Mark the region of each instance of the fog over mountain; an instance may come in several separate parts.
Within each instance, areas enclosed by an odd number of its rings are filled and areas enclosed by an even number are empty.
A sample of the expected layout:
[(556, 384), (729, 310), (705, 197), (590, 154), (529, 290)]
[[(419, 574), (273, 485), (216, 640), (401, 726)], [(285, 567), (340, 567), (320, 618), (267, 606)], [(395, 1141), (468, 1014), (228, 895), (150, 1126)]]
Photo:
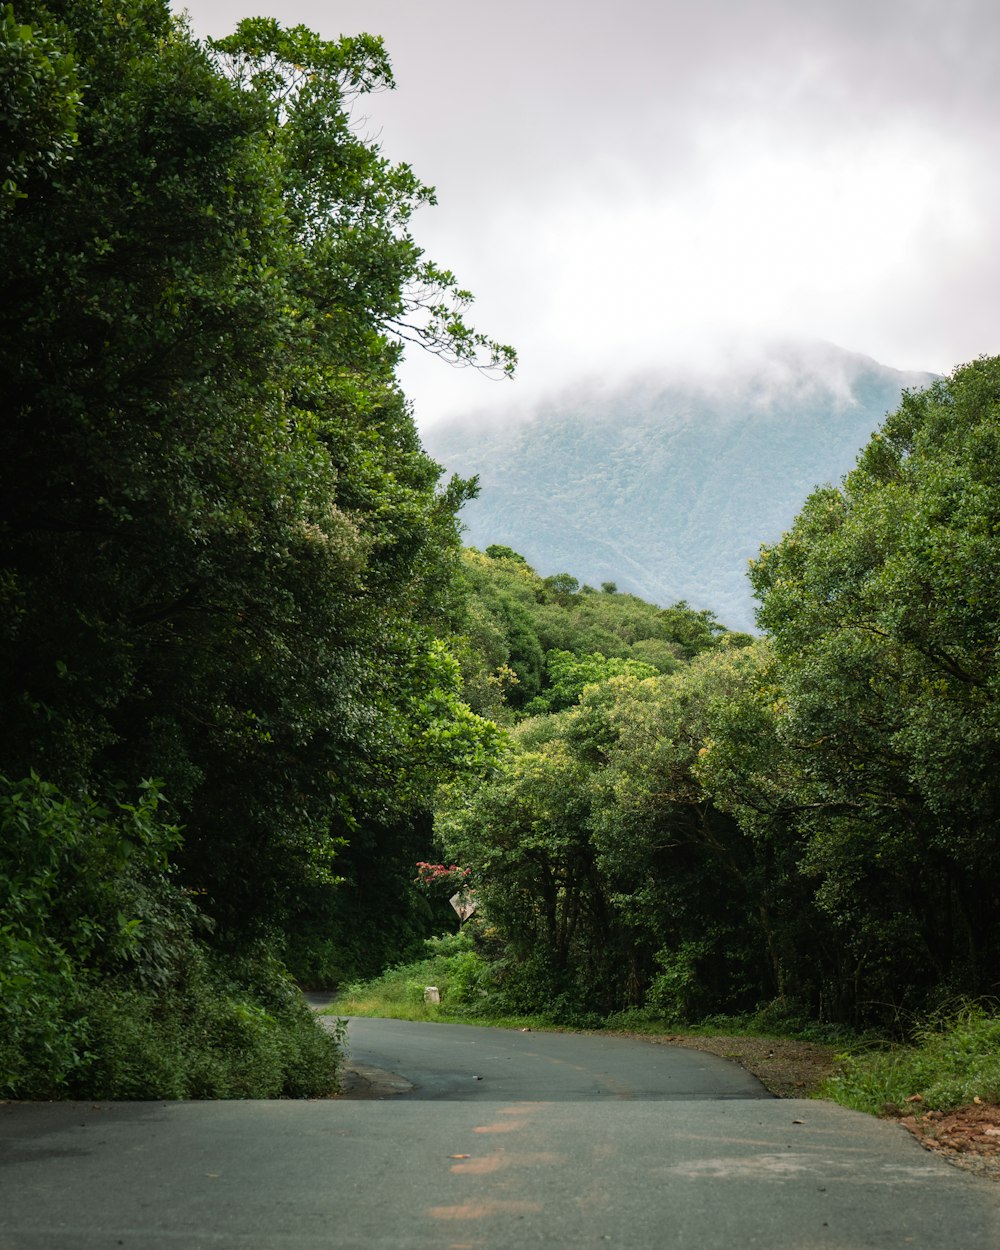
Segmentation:
[(858, 452), (907, 388), (920, 389), (934, 379), (931, 373), (902, 372), (827, 344), (782, 344), (713, 376), (680, 380), (644, 376), (614, 390), (592, 385), (555, 397), (521, 419), (468, 417), (428, 428), (422, 436), (427, 450), (451, 472), (479, 477), (482, 493), (462, 511), (468, 545), (505, 544), (520, 552), (543, 576), (566, 571), (594, 587), (606, 582), (664, 606), (685, 598), (695, 608), (710, 608), (730, 628), (753, 629), (754, 605), (746, 575), (747, 561), (786, 530), (814, 486), (837, 482), (852, 468)]

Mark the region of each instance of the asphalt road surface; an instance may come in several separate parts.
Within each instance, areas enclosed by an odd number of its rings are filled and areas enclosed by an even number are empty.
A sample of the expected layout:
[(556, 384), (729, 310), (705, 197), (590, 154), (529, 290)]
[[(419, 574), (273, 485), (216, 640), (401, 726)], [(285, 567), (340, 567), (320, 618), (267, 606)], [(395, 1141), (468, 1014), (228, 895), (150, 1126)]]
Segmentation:
[[(758, 1080), (740, 1067), (714, 1055), (595, 1034), (552, 1033), (360, 1018), (351, 1021), (349, 1032), (351, 1065), (371, 1081), (373, 1089), (359, 1093), (410, 1099), (574, 1101), (596, 1099), (755, 1099), (771, 1097)], [(401, 1085), (389, 1077), (389, 1073), (405, 1079)]]
[(517, 1250), (528, 1246), (700, 1250), (863, 1250), (996, 1250), (1000, 1245), (1000, 1186), (956, 1169), (922, 1149), (899, 1127), (818, 1102), (771, 1099), (741, 1070), (696, 1052), (607, 1038), (458, 1028), (360, 1020), (351, 1024), (352, 1060), (372, 1097), (306, 1102), (12, 1104), (0, 1107), (0, 1250), (176, 1250), (305, 1250), (395, 1247), (417, 1250)]

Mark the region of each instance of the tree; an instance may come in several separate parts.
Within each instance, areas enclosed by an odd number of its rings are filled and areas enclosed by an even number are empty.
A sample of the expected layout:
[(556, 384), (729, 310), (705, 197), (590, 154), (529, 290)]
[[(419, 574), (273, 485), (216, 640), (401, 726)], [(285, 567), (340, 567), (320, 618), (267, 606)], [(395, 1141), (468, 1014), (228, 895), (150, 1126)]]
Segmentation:
[[(750, 644), (750, 636), (728, 633), (708, 611), (697, 612), (682, 603), (665, 610), (629, 594), (601, 593), (578, 587), (570, 573), (542, 579), (517, 552), (496, 544), (483, 553), (474, 550), (464, 553), (463, 576), (467, 594), (464, 619), (456, 618), (456, 625), (467, 640), (463, 647), (463, 674), (468, 690), (474, 691), (478, 709), (503, 717), (505, 705), (516, 716), (569, 706), (585, 683), (625, 671), (670, 673), (702, 650)], [(561, 681), (566, 664), (579, 667), (578, 679), (556, 694), (552, 688)], [(590, 676), (583, 671), (589, 661)]]
[(588, 685), (572, 708), (524, 722), (512, 734), (511, 754), (495, 777), (473, 791), (458, 785), (441, 797), (436, 826), (445, 852), (471, 869), (485, 926), (501, 941), (502, 994), (507, 1005), (571, 1016), (653, 1004), (677, 1019), (708, 1010), (743, 1009), (774, 993), (767, 953), (767, 919), (757, 906), (761, 866), (755, 848), (732, 819), (711, 803), (692, 770), (705, 734), (709, 708), (734, 686), (743, 656), (739, 650), (710, 655), (670, 677), (625, 673)]
[(545, 656), (547, 684), (544, 694), (536, 696), (524, 709), (530, 715), (563, 710), (577, 702), (588, 685), (594, 685), (626, 673), (641, 679), (654, 676), (658, 671), (656, 667), (639, 660), (605, 656), (599, 652), (579, 656), (567, 651), (551, 650)]
[(991, 762), (996, 753), (998, 673), (995, 661), (1000, 607), (993, 573), (1000, 530), (1000, 489), (995, 452), (1000, 438), (1000, 360), (976, 360), (922, 392), (908, 394), (868, 444), (841, 488), (816, 491), (782, 542), (762, 550), (750, 573), (761, 604), (759, 620), (772, 636), (776, 659), (769, 739), (785, 779), (770, 820), (784, 822), (799, 845), (801, 867), (814, 884), (817, 903), (834, 925), (847, 958), (828, 971), (838, 1012), (858, 1018), (923, 1002), (930, 992), (992, 993), (996, 983), (997, 846), (998, 780)]
[(7, 412), (0, 434), (0, 628), (4, 649), (0, 762), (14, 780), (35, 771), (74, 802), (104, 804), (153, 776), (184, 841), (170, 855), (185, 888), (214, 925), (214, 948), (273, 950), (305, 891), (332, 889), (349, 840), (357, 870), (376, 829), (385, 861), (430, 851), (426, 811), (438, 782), (487, 765), (497, 732), (461, 704), (459, 672), (445, 645), (457, 609), (458, 509), (475, 485), (439, 482), (440, 470), (424, 453), (394, 373), (404, 335), (452, 359), (507, 370), (514, 357), (462, 321), (463, 295), (451, 275), (425, 260), (407, 230), (410, 213), (433, 194), (350, 130), (350, 95), (392, 82), (380, 41), (365, 37), (328, 44), (304, 29), (254, 21), (208, 50), (157, 0), (75, 0), (46, 9), (27, 0), (17, 10), (32, 30), (6, 25), (30, 71), (12, 80), (29, 122), (61, 99), (47, 126), (19, 125), (45, 160), (25, 159), (5, 221), (0, 279), (0, 361)]
[(305, 27), (283, 28), (275, 19), (255, 18), (241, 21), (232, 36), (211, 43), (221, 67), (238, 88), (260, 100), (269, 114), (268, 138), (281, 164), (286, 212), (299, 250), (296, 276), (307, 297), (309, 330), (339, 363), (346, 357), (364, 360), (374, 345), (395, 364), (402, 342), (412, 342), (452, 363), (471, 363), (509, 377), (517, 364), (514, 350), (473, 329), (462, 317), (473, 296), (459, 286), (453, 273), (426, 259), (409, 232), (409, 222), (416, 208), (436, 202), (433, 189), (419, 182), (408, 165), (391, 166), (374, 145), (353, 134), (348, 109), (355, 96), (395, 87), (382, 39), (367, 34), (327, 42)]

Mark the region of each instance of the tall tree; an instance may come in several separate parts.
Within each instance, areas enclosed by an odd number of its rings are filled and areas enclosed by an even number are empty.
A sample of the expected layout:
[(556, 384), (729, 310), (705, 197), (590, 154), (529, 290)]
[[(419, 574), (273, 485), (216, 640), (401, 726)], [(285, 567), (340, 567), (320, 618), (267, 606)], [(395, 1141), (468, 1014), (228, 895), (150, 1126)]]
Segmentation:
[(1000, 359), (978, 359), (922, 392), (907, 394), (864, 450), (841, 488), (815, 492), (782, 542), (763, 550), (750, 573), (761, 604), (759, 621), (771, 634), (777, 663), (767, 736), (775, 748), (785, 794), (773, 794), (771, 829), (780, 821), (799, 843), (799, 860), (839, 938), (843, 957), (828, 969), (838, 1012), (859, 1017), (918, 1004), (931, 992), (983, 993), (996, 991), (1000, 785), (994, 765), (998, 736), (1000, 602), (994, 572), (1000, 552), (1000, 487), (996, 454), (1000, 432)]
[[(182, 863), (204, 906), (235, 933), (274, 923), (305, 880), (328, 874), (333, 854), (363, 821), (409, 820), (441, 775), (475, 757), (490, 733), (458, 707), (458, 675), (438, 644), (454, 608), (450, 586), (459, 547), (455, 514), (469, 488), (457, 481), (440, 490), (438, 468), (424, 455), (394, 375), (402, 334), (455, 358), (509, 369), (513, 354), (465, 325), (460, 310), (465, 297), (451, 276), (425, 260), (407, 230), (409, 215), (433, 194), (352, 132), (348, 110), (352, 94), (392, 84), (381, 41), (366, 36), (329, 43), (302, 29), (251, 21), (209, 51), (157, 0), (128, 0), (124, 8), (92, 0), (19, 5), (19, 16), (71, 53), (82, 96), (73, 151), (21, 182), (5, 228), (0, 355), (9, 415), (0, 436), (4, 480), (2, 616), (7, 655), (0, 754), (15, 777), (34, 768), (64, 786), (95, 788), (157, 776), (185, 831)], [(427, 750), (448, 728), (455, 751)]]

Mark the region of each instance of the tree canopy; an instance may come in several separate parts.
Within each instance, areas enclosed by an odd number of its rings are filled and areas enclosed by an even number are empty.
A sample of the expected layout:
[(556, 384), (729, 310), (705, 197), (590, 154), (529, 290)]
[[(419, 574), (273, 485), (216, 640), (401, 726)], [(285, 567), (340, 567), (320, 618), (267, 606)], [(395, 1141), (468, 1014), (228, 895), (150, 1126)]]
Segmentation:
[[(277, 941), (304, 892), (358, 872), (370, 830), (419, 829), (437, 783), (491, 758), (497, 731), (461, 704), (459, 669), (448, 652), (460, 547), (455, 513), (475, 486), (441, 476), (422, 448), (394, 371), (406, 343), (503, 375), (515, 356), (463, 320), (469, 297), (451, 273), (427, 259), (409, 231), (411, 214), (434, 193), (351, 126), (351, 98), (393, 85), (382, 41), (366, 35), (331, 41), (263, 18), (242, 22), (231, 37), (203, 46), (160, 0), (20, 2), (4, 14), (1, 49), (3, 265), (0, 269), (0, 360), (6, 404), (0, 439), (0, 633), (4, 640), (0, 769), (15, 783), (34, 774), (74, 803), (116, 803), (152, 778), (179, 837), (169, 867), (214, 929), (214, 946), (238, 952), (257, 940)], [(387, 862), (411, 856), (388, 836)]]

